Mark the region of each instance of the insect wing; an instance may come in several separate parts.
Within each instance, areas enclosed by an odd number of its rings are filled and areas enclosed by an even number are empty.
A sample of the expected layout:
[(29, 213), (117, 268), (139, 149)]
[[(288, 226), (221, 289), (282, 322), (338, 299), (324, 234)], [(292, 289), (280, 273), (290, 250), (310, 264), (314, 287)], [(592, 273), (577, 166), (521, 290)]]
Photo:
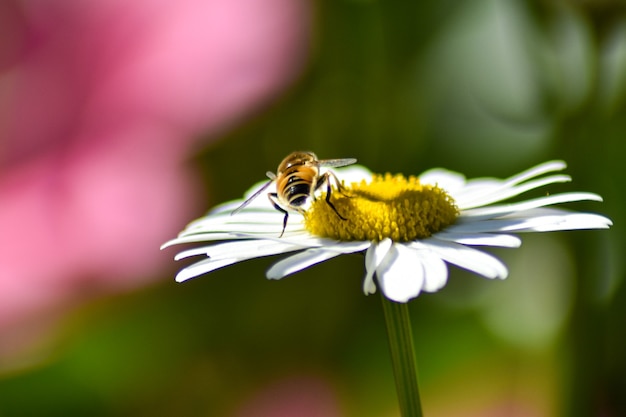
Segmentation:
[(346, 158), (342, 159), (334, 159), (320, 160), (316, 162), (316, 166), (317, 165), (321, 167), (340, 167), (344, 166), (351, 165), (357, 162), (358, 161), (354, 158)]
[(252, 195), (244, 201), (241, 205), (231, 212), (231, 216), (237, 213), (247, 206), (256, 198), (262, 193), (271, 185), (275, 178), (270, 179), (267, 183), (266, 183), (258, 190)]

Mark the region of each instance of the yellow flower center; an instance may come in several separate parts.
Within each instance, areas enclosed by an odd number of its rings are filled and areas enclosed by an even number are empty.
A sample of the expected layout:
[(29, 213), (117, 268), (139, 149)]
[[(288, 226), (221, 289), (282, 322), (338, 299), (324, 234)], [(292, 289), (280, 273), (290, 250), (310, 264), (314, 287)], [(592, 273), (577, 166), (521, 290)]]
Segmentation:
[(342, 241), (359, 241), (363, 240), (380, 241), (386, 237), (398, 242), (405, 242), (426, 238), (452, 224), (458, 216), (459, 212), (452, 198), (443, 190), (436, 186), (420, 184), (419, 179), (413, 176), (407, 178), (402, 175), (376, 175), (369, 182), (363, 181), (342, 186), (341, 192), (334, 186), (331, 192), (331, 201), (337, 212), (326, 201), (326, 192), (317, 197), (305, 213), (305, 227), (311, 234)]

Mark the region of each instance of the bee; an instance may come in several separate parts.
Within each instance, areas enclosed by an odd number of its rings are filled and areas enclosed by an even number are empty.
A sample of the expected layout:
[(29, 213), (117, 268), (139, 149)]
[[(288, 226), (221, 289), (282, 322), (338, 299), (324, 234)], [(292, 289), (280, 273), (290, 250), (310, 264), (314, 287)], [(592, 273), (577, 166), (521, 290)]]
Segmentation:
[(342, 188), (340, 182), (331, 170), (320, 175), (320, 167), (340, 167), (350, 165), (356, 162), (354, 158), (319, 160), (313, 152), (293, 152), (282, 160), (277, 169), (276, 174), (267, 171), (266, 176), (271, 179), (230, 214), (234, 215), (241, 210), (262, 193), (274, 182), (276, 183), (276, 192), (266, 194), (275, 209), (284, 214), (283, 228), (279, 238), (283, 236), (287, 223), (289, 214), (288, 209), (302, 213), (305, 211), (304, 207), (310, 198), (315, 198), (314, 193), (326, 183), (327, 189), (325, 201), (334, 211), (340, 219), (347, 220), (337, 210), (331, 201), (331, 189), (330, 178), (334, 179), (336, 185), (341, 193)]

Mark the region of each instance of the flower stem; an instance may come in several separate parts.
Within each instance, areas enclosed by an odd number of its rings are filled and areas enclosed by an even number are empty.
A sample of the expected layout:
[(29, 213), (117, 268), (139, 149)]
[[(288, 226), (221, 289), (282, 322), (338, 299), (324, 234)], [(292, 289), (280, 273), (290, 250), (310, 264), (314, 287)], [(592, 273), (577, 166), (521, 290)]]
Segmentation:
[(403, 417), (422, 417), (422, 412), (417, 377), (417, 366), (414, 351), (408, 304), (404, 303), (397, 303), (389, 300), (381, 293), (383, 308), (385, 318), (395, 380), (401, 415)]

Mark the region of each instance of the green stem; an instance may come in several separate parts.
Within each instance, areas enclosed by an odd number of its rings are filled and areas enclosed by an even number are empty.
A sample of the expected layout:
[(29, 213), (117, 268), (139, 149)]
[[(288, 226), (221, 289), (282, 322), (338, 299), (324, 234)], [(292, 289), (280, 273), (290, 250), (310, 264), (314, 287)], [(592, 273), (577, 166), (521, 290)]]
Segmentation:
[(417, 366), (414, 351), (408, 304), (404, 303), (397, 303), (389, 300), (381, 293), (384, 314), (385, 318), (395, 380), (401, 414), (402, 417), (422, 417), (422, 412), (417, 377)]

